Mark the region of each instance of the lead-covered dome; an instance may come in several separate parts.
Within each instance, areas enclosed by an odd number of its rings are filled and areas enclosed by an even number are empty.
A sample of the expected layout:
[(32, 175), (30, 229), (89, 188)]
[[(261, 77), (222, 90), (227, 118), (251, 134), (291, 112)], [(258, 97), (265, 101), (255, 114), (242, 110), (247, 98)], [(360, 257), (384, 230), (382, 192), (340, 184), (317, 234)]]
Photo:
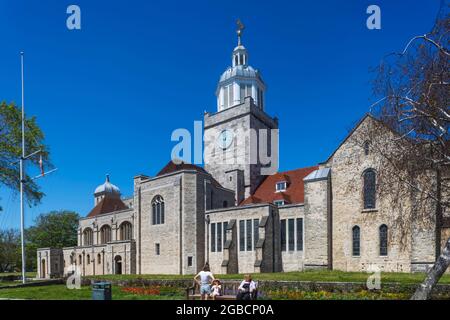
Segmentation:
[(253, 99), (253, 103), (262, 110), (264, 110), (264, 95), (266, 88), (265, 84), (259, 71), (251, 66), (249, 64), (249, 57), (247, 49), (242, 45), (241, 40), (243, 25), (239, 24), (240, 27), (238, 31), (238, 44), (234, 49), (232, 53), (232, 63), (221, 76), (216, 90), (217, 102), (217, 108), (219, 112), (238, 105), (244, 103), (245, 98), (250, 97)]
[(110, 183), (110, 179), (109, 175), (106, 175), (106, 180), (103, 184), (98, 186), (95, 190), (94, 195), (104, 194), (108, 194), (119, 195), (120, 197), (120, 189), (116, 186), (114, 184)]

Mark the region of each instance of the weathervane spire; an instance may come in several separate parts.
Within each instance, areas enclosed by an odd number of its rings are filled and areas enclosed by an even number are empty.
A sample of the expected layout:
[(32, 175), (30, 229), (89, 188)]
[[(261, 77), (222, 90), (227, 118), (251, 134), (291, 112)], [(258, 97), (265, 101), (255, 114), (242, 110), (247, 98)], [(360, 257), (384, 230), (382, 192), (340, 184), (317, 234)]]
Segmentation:
[(236, 23), (237, 23), (237, 27), (238, 27), (237, 31), (238, 39), (238, 46), (242, 45), (241, 44), (241, 38), (243, 31), (245, 28), (244, 24), (242, 23), (240, 19), (238, 19)]

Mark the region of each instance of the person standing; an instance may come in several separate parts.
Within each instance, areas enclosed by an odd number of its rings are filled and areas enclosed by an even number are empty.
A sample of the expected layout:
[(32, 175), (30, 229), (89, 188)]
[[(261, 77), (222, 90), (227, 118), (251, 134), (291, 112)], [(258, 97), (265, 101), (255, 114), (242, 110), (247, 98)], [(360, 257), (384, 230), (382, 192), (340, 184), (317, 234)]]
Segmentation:
[(194, 279), (200, 287), (201, 300), (208, 300), (208, 298), (211, 293), (211, 284), (215, 279), (213, 275), (210, 270), (209, 264), (207, 263), (206, 263), (202, 270), (194, 277)]

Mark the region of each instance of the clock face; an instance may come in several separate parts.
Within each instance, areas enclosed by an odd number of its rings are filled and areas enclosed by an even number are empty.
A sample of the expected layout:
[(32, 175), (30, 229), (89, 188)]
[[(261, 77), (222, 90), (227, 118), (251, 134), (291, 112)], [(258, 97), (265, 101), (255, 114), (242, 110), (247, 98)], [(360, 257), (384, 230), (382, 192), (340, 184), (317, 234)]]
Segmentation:
[(225, 150), (225, 149), (229, 148), (233, 141), (234, 137), (234, 135), (232, 131), (228, 130), (223, 130), (220, 134), (217, 140), (217, 143), (219, 147)]

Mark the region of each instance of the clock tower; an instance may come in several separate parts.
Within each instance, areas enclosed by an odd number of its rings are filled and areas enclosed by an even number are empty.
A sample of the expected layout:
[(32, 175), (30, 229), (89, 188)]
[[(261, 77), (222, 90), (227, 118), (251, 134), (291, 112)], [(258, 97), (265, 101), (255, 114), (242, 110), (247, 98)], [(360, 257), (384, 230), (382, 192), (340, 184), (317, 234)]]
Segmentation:
[[(259, 184), (263, 181), (266, 175), (275, 173), (278, 168), (278, 120), (269, 116), (265, 111), (265, 102), (264, 98), (266, 87), (259, 71), (250, 66), (248, 52), (241, 42), (242, 31), (244, 27), (238, 20), (238, 46), (233, 50), (231, 66), (221, 75), (216, 91), (217, 101), (217, 113), (205, 113), (204, 120), (205, 168), (222, 186), (235, 191), (237, 204), (254, 193)], [(274, 172), (270, 172), (274, 168)]]

